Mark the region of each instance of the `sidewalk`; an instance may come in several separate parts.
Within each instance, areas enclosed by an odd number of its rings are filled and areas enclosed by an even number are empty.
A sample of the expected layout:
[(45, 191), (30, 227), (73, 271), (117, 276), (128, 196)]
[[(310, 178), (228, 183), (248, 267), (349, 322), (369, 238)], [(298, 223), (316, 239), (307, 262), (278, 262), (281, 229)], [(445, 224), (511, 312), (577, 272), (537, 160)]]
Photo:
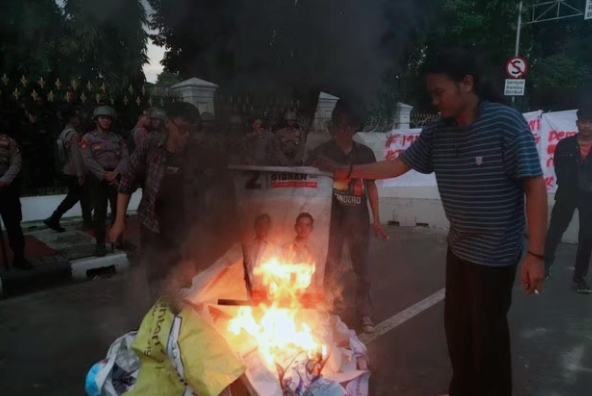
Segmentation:
[[(132, 254), (139, 245), (139, 224), (135, 216), (131, 216), (128, 220), (128, 229), (126, 235), (126, 241), (131, 248), (125, 251), (115, 250), (104, 257), (94, 257), (95, 243), (93, 230), (82, 230), (82, 219), (76, 218), (62, 222), (66, 232), (59, 233), (47, 228), (42, 222), (23, 223), (22, 227), (25, 234), (25, 257), (33, 264), (33, 269), (26, 271), (15, 269), (8, 269), (2, 257), (2, 266), (0, 270), (0, 297), (7, 296), (40, 289), (77, 280), (84, 280), (102, 274), (107, 274), (123, 271), (128, 265), (128, 255)], [(5, 245), (7, 249), (8, 262), (12, 263), (12, 254), (5, 234)]]

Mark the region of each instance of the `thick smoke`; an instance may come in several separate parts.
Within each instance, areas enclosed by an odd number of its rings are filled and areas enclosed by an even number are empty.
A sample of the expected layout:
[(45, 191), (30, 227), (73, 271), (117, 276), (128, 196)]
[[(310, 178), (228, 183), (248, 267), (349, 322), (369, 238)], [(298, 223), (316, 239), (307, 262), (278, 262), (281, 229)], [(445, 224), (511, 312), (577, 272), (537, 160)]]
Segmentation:
[(402, 53), (417, 15), (411, 0), (388, 1), (384, 0), (277, 0), (221, 0), (217, 2), (185, 0), (149, 0), (166, 20), (162, 27), (172, 27), (160, 37), (175, 42), (167, 60), (184, 75), (210, 79), (219, 84), (222, 92), (244, 91), (253, 92), (267, 92), (277, 90), (321, 90), (343, 97), (350, 97), (366, 101), (374, 99), (384, 71), (392, 65)]

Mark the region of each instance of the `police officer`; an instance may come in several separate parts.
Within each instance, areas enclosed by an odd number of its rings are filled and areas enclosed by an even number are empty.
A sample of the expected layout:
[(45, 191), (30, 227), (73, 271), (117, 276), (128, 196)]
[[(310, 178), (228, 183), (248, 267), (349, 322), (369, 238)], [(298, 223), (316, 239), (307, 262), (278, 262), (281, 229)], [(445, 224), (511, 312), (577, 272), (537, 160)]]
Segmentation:
[(62, 170), (66, 184), (68, 188), (68, 194), (56, 209), (51, 216), (43, 222), (51, 229), (58, 232), (63, 232), (66, 230), (60, 224), (60, 220), (64, 214), (80, 201), (85, 224), (91, 222), (91, 211), (88, 207), (88, 201), (82, 198), (84, 194), (83, 189), (86, 171), (81, 157), (78, 143), (82, 136), (78, 132), (81, 123), (80, 116), (77, 109), (71, 107), (62, 111), (62, 116), (66, 122), (65, 128), (61, 133), (58, 139), (58, 144), (62, 146), (64, 151), (66, 161)]
[[(107, 106), (98, 106), (93, 113), (93, 119), (97, 128), (83, 137), (80, 144), (84, 163), (89, 173), (89, 185), (91, 190), (94, 213), (94, 226), (97, 245), (95, 255), (100, 257), (106, 255), (107, 251), (105, 245), (105, 224), (108, 203), (110, 202), (112, 210), (116, 212), (117, 189), (119, 173), (126, 164), (129, 154), (123, 138), (112, 131), (111, 127), (117, 116), (115, 110)], [(112, 213), (114, 219), (116, 213)]]
[(10, 246), (13, 252), (13, 267), (21, 269), (30, 269), (32, 265), (24, 258), (24, 250), (25, 246), (24, 237), (20, 224), (22, 217), (18, 181), (15, 179), (21, 170), (22, 160), (20, 151), (15, 141), (11, 138), (4, 134), (0, 134), (0, 214), (4, 223), (8, 236)]
[(147, 109), (140, 118), (136, 127), (132, 130), (133, 146), (130, 150), (132, 152), (143, 144), (149, 134), (154, 133), (165, 133), (164, 123), (166, 119), (166, 114), (164, 110), (156, 107), (152, 107)]
[(150, 126), (149, 129), (150, 133), (165, 134), (166, 132), (165, 122), (167, 118), (166, 112), (164, 110), (157, 107), (152, 107), (147, 110), (148, 118), (150, 122)]

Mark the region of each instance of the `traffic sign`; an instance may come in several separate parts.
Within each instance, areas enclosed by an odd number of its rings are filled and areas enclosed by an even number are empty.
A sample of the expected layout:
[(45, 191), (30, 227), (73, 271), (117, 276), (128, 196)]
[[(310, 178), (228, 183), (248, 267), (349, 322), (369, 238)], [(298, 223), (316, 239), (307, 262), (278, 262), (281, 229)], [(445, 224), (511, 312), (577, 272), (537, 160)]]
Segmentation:
[(586, 6), (584, 12), (584, 19), (587, 20), (592, 19), (592, 0), (587, 0), (586, 2)]
[(508, 77), (516, 79), (524, 78), (528, 71), (528, 64), (525, 58), (521, 57), (512, 57), (507, 61), (506, 66), (506, 72)]
[(525, 86), (525, 79), (516, 79), (512, 78), (505, 80), (505, 88), (504, 92), (505, 96), (524, 96)]

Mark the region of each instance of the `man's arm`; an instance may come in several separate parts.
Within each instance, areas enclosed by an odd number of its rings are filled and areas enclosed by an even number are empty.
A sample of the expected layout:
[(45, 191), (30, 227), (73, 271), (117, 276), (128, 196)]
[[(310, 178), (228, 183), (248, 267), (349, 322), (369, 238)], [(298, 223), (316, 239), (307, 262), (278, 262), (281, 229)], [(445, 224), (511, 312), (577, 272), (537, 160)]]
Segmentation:
[[(388, 179), (400, 176), (412, 169), (409, 165), (399, 158), (394, 159), (396, 160), (386, 160), (369, 164), (359, 165), (353, 166), (351, 176), (353, 178), (358, 178), (372, 180)], [(340, 175), (348, 176), (349, 171), (349, 166), (340, 166), (338, 177)]]
[(556, 149), (554, 155), (554, 166), (557, 184), (559, 185), (562, 181), (568, 179), (569, 165), (569, 161), (566, 156), (561, 155), (570, 148), (566, 145), (566, 141), (562, 140), (557, 144)]
[(402, 175), (413, 169), (421, 173), (428, 174), (434, 172), (432, 161), (432, 141), (433, 129), (427, 128), (422, 131), (416, 141), (397, 158), (393, 160), (387, 160), (360, 165), (356, 165), (350, 168), (350, 165), (340, 165), (326, 158), (321, 158), (317, 159), (315, 165), (321, 169), (333, 171), (336, 179), (346, 179), (349, 177), (371, 180), (387, 179), (397, 177)]
[(526, 199), (526, 210), (529, 233), (529, 250), (534, 253), (541, 256), (544, 254), (544, 249), (547, 226), (547, 214), (548, 210), (546, 184), (543, 177), (536, 177), (524, 179), (524, 188)]
[(118, 174), (122, 174), (121, 173), (126, 167), (129, 160), (129, 152), (126, 144), (122, 136), (120, 139), (121, 154), (121, 158), (119, 163), (115, 170)]
[(376, 224), (380, 224), (379, 205), (379, 201), (378, 190), (376, 184), (374, 180), (367, 180), (366, 183), (367, 191), (373, 218), (373, 222)]
[(90, 144), (86, 135), (81, 139), (80, 147), (82, 158), (85, 166), (87, 169), (89, 171), (100, 180), (105, 179), (106, 172), (100, 164), (93, 158), (92, 151)]
[(84, 177), (85, 172), (85, 168), (79, 145), (80, 141), (79, 142), (80, 138), (77, 132), (72, 131), (67, 135), (66, 146), (67, 151), (68, 149), (68, 154), (69, 158), (72, 162), (76, 175), (80, 178)]
[(8, 170), (4, 174), (0, 179), (0, 182), (5, 185), (10, 185), (13, 181), (16, 176), (20, 173), (22, 165), (22, 159), (20, 151), (16, 142), (11, 138), (9, 138), (10, 151), (9, 166)]
[(116, 222), (123, 224), (125, 221), (125, 217), (132, 192), (133, 193), (135, 186), (135, 182), (139, 174), (144, 169), (146, 156), (150, 142), (148, 139), (143, 142), (142, 146), (136, 148), (131, 156), (122, 166), (121, 171), (121, 177), (118, 189), (117, 209)]
[(117, 210), (115, 222), (120, 224), (125, 223), (126, 215), (129, 204), (131, 198), (131, 194), (127, 194), (123, 193), (119, 192), (121, 193), (118, 193), (117, 202)]

